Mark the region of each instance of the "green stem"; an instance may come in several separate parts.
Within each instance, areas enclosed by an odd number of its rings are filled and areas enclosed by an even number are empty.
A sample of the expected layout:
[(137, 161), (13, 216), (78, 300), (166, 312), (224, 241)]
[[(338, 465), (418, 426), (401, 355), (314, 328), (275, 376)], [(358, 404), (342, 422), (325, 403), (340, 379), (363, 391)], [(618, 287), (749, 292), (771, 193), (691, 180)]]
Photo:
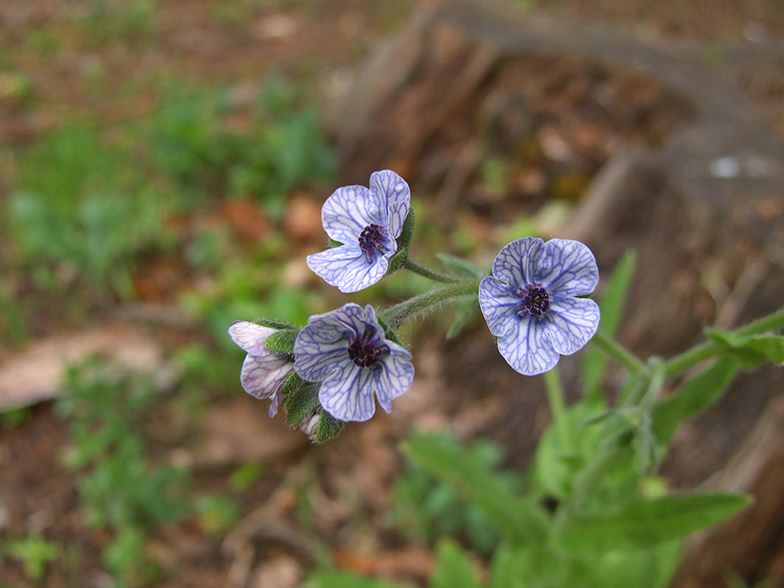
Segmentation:
[(472, 280), (460, 280), (460, 281), (433, 289), (387, 309), (380, 313), (381, 317), (391, 329), (396, 330), (408, 319), (414, 316), (424, 314), (432, 309), (453, 299), (476, 294), (480, 283)]
[(557, 366), (544, 374), (546, 387), (552, 413), (562, 450), (566, 453), (571, 452), (572, 447), (568, 423), (566, 417), (566, 408), (564, 398), (563, 389)]
[[(672, 378), (686, 371), (696, 365), (719, 354), (723, 348), (712, 341), (708, 341), (674, 357), (665, 363), (665, 374), (667, 378)], [(753, 336), (784, 328), (784, 308), (776, 312), (755, 321), (734, 331), (739, 336)]]
[(418, 263), (410, 259), (406, 256), (401, 261), (401, 267), (409, 270), (433, 281), (444, 283), (457, 283), (461, 281), (461, 279), (432, 269)]
[(647, 366), (637, 357), (606, 334), (598, 330), (592, 341), (610, 357), (633, 374), (643, 374), (647, 372)]

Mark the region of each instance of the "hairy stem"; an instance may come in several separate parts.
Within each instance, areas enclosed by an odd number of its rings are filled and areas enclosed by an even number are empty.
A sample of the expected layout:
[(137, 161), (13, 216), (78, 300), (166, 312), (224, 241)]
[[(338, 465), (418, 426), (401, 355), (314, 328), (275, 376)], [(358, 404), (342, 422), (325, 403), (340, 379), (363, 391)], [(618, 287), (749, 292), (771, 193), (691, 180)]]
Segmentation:
[(633, 374), (645, 374), (648, 370), (647, 366), (637, 357), (606, 334), (598, 330), (592, 340), (599, 348), (623, 367)]
[(422, 315), (451, 300), (462, 297), (476, 295), (479, 285), (479, 281), (467, 280), (461, 280), (434, 289), (414, 297), (406, 301), (386, 309), (379, 314), (389, 327), (396, 330), (407, 320), (413, 316)]
[[(665, 374), (668, 379), (677, 376), (698, 364), (719, 354), (723, 348), (716, 343), (709, 341), (699, 345), (676, 356), (665, 363)], [(733, 331), (740, 336), (747, 336), (760, 335), (772, 331), (784, 328), (784, 309), (780, 310)]]
[(410, 259), (406, 256), (401, 261), (401, 267), (409, 270), (433, 281), (449, 284), (461, 282), (461, 279), (432, 269), (416, 262)]

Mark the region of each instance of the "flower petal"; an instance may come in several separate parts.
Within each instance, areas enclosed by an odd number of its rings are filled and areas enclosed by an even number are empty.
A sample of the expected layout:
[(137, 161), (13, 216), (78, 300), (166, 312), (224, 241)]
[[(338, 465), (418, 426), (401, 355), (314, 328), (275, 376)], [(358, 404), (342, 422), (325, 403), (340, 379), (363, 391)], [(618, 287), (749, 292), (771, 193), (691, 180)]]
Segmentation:
[(505, 284), (491, 275), (482, 280), (479, 287), (479, 301), (480, 307), (490, 330), (493, 335), (498, 337), (506, 335), (519, 323), (520, 319), (516, 313), (521, 300), (513, 295), (513, 287)]
[(233, 341), (247, 353), (252, 353), (255, 355), (262, 355), (265, 349), (264, 345), (269, 336), (276, 332), (275, 329), (266, 327), (245, 321), (236, 321), (230, 326), (228, 331)]
[(337, 189), (325, 202), (322, 209), (322, 224), (329, 237), (345, 244), (356, 243), (363, 229), (370, 224), (375, 224), (386, 227), (388, 218), (388, 207), (386, 197), (363, 186), (348, 186)]
[(378, 370), (378, 375), (375, 381), (375, 389), (379, 404), (387, 413), (391, 412), (392, 401), (406, 392), (413, 382), (414, 372), (414, 366), (410, 363), (411, 354), (398, 345), (388, 342), (391, 353), (382, 360), (383, 369)]
[(553, 239), (545, 243), (545, 247), (540, 256), (534, 278), (542, 284), (552, 295), (575, 296), (587, 295), (593, 292), (599, 282), (599, 273), (595, 257), (589, 248), (582, 243), (574, 240)]
[(403, 178), (391, 170), (383, 170), (370, 175), (370, 190), (381, 195), (387, 200), (388, 217), (386, 225), (391, 238), (396, 239), (400, 236), (405, 219), (410, 210), (410, 188)]
[(243, 364), (240, 379), (243, 389), (252, 396), (259, 399), (271, 398), (276, 394), (291, 374), (294, 368), (293, 362), (287, 357), (275, 354), (260, 356), (248, 354)]
[(346, 293), (359, 291), (376, 283), (385, 275), (389, 265), (388, 259), (382, 256), (369, 262), (364, 254), (357, 245), (345, 245), (307, 256), (307, 264), (310, 269), (326, 281), (330, 285), (338, 287), (340, 291)]
[(510, 366), (521, 374), (530, 376), (543, 373), (553, 368), (558, 362), (560, 357), (545, 333), (546, 321), (538, 321), (529, 317), (521, 319), (518, 328), (499, 338), (498, 343), (499, 351)]
[(526, 237), (514, 241), (505, 246), (496, 257), (493, 264), (493, 276), (513, 287), (523, 287), (533, 283), (536, 261), (540, 255), (544, 246), (543, 240), (531, 237)]
[(337, 419), (344, 421), (366, 421), (372, 417), (375, 411), (373, 376), (373, 370), (358, 367), (354, 363), (347, 359), (322, 383), (319, 393), (319, 400), (323, 408), (331, 415)]
[(555, 296), (550, 310), (544, 322), (547, 322), (546, 332), (555, 350), (562, 355), (571, 355), (583, 347), (595, 335), (600, 319), (600, 311), (597, 303), (589, 299)]

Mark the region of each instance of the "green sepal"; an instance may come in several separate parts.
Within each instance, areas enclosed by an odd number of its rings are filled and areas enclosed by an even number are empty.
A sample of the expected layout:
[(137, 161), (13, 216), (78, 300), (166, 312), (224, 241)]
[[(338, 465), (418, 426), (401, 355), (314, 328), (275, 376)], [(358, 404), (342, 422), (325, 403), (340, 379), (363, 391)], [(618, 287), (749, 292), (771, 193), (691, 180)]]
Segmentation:
[(408, 254), (408, 248), (402, 248), (390, 259), (388, 269), (385, 275), (389, 275), (398, 270), (402, 268), (404, 262), (407, 258)]
[(469, 324), (479, 315), (480, 309), (478, 298), (472, 298), (460, 304), (457, 311), (457, 317), (455, 321), (450, 327), (446, 335), (446, 339), (449, 340), (455, 337)]
[(284, 396), (288, 396), (297, 391), (301, 387), (306, 383), (304, 382), (296, 372), (292, 372), (292, 373), (286, 381), (281, 389), (280, 393)]
[(401, 251), (408, 248), (412, 239), (415, 225), (415, 214), (413, 209), (410, 209), (402, 227), (400, 236), (397, 238), (398, 248)]
[(266, 339), (265, 346), (268, 349), (277, 353), (285, 355), (294, 355), (294, 348), (296, 339), (299, 333), (299, 329), (282, 329), (271, 335)]
[(297, 329), (296, 325), (271, 317), (265, 316), (255, 320), (254, 323), (265, 327), (272, 328), (278, 330), (293, 329)]
[(345, 423), (333, 417), (326, 411), (322, 410), (317, 430), (315, 439), (317, 443), (324, 443), (338, 436), (343, 430)]
[(383, 330), (387, 339), (405, 348), (406, 346), (404, 342), (400, 338), (394, 330), (388, 326), (388, 325), (381, 317), (377, 315), (377, 319)]
[(467, 279), (481, 279), (488, 275), (488, 274), (469, 261), (444, 253), (436, 253), (435, 255), (442, 263), (447, 271), (454, 276)]
[(291, 392), (288, 397), (285, 404), (285, 408), (287, 415), (286, 420), (288, 425), (292, 427), (296, 426), (319, 407), (319, 402), (318, 395), (320, 387), (320, 383), (304, 382), (299, 388)]
[(330, 248), (334, 248), (339, 247), (344, 245), (343, 243), (338, 241), (331, 238), (329, 238), (329, 246)]

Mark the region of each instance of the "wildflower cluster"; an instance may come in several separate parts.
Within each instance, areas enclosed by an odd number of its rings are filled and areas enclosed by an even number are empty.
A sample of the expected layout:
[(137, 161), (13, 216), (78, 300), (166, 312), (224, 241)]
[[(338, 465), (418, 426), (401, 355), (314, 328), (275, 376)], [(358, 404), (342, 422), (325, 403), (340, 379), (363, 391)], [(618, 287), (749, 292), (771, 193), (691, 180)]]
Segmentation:
[(598, 304), (584, 297), (594, 291), (599, 277), (594, 256), (586, 246), (576, 241), (556, 239), (546, 242), (529, 236), (505, 245), (494, 261), (489, 276), (464, 261), (448, 257), (447, 274), (433, 270), (408, 259), (408, 248), (414, 228), (409, 186), (397, 173), (387, 170), (371, 174), (369, 188), (353, 186), (339, 188), (324, 202), (321, 220), (332, 247), (307, 257), (308, 268), (345, 294), (365, 289), (398, 269), (409, 269), (441, 284), (437, 288), (382, 311), (349, 303), (328, 313), (312, 316), (304, 328), (271, 320), (235, 323), (228, 329), (233, 341), (247, 353), (240, 377), (244, 390), (256, 398), (271, 400), (270, 417), (284, 404), (289, 425), (298, 427), (319, 443), (337, 435), (346, 421), (366, 421), (374, 415), (376, 402), (389, 413), (394, 399), (408, 391), (414, 376), (413, 358), (395, 332), (407, 319), (459, 298), (478, 297), (479, 305), (500, 352), (512, 368), (524, 375), (538, 375), (555, 367), (561, 355), (574, 354), (595, 335), (600, 319)]

